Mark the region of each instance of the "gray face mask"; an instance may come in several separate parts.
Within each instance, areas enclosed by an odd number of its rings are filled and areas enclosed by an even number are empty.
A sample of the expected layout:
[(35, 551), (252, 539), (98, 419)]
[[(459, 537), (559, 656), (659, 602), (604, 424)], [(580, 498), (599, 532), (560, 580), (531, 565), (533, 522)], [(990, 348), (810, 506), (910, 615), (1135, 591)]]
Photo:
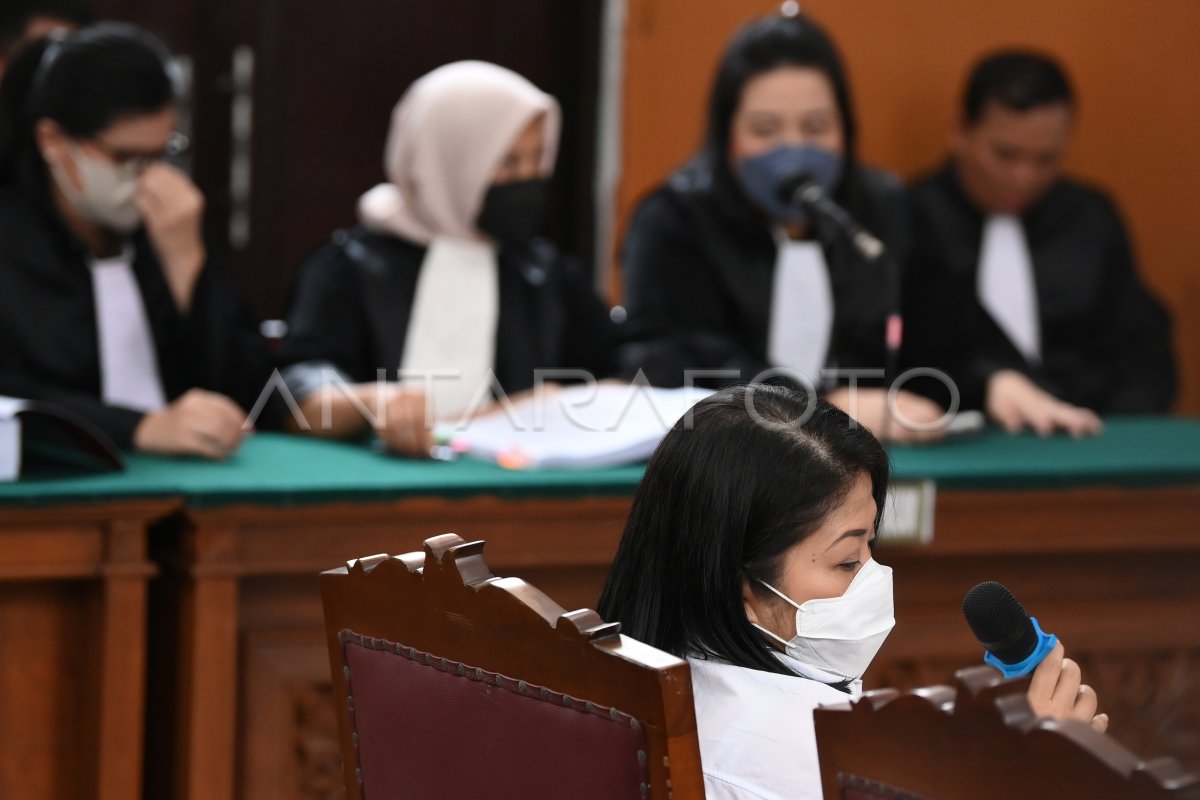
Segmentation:
[(69, 151), (78, 173), (82, 187), (77, 189), (58, 165), (51, 163), (51, 171), (58, 186), (68, 200), (83, 217), (107, 229), (123, 234), (132, 233), (142, 224), (141, 214), (134, 200), (142, 166), (136, 162), (125, 164), (115, 164), (103, 159), (90, 157), (82, 152), (76, 144), (70, 143)]
[(811, 145), (783, 145), (761, 154), (743, 159), (736, 167), (736, 175), (748, 197), (763, 210), (779, 221), (788, 222), (804, 222), (806, 218), (804, 211), (785, 202), (778, 194), (782, 183), (793, 176), (802, 175), (821, 186), (826, 193), (832, 193), (840, 179), (843, 168), (842, 155)]

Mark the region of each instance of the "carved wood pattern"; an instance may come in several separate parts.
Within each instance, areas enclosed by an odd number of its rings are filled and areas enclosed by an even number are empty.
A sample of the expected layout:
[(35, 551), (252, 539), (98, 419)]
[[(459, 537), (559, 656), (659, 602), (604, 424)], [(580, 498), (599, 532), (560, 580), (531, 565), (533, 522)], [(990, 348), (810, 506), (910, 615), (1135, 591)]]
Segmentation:
[[(1101, 710), (1111, 715), (1110, 736), (1143, 757), (1169, 756), (1194, 769), (1200, 768), (1200, 650), (1148, 653), (1116, 653), (1070, 652), (1069, 656), (1080, 664), (1084, 678), (1098, 692)], [(951, 683), (955, 670), (963, 666), (962, 659), (938, 657), (929, 659), (902, 659), (876, 664), (868, 674), (867, 688), (890, 687), (906, 690), (929, 685)]]
[(292, 703), (295, 727), (293, 737), (300, 796), (303, 800), (344, 800), (345, 792), (342, 783), (342, 764), (337, 737), (337, 722), (334, 710), (333, 689), (331, 682), (321, 681), (295, 687)]
[(1097, 690), (1103, 710), (1108, 711), (1111, 719), (1110, 734), (1134, 751), (1146, 756), (1173, 756), (1186, 766), (1200, 769), (1200, 651), (1176, 651), (1145, 654), (1080, 654), (1076, 659), (1080, 664), (1085, 680)]
[[(592, 609), (568, 611), (522, 579), (494, 577), (483, 557), (483, 541), (467, 542), (454, 533), (425, 539), (423, 552), (360, 558), (320, 576), (334, 696), (348, 701), (332, 703), (338, 715), (344, 782), (353, 797), (362, 777), (355, 764), (360, 755), (354, 743), (357, 696), (350, 697), (354, 679), (346, 667), (342, 632), (349, 628), (364, 637), (395, 642), (451, 662), (475, 665), (479, 671), (505, 676), (520, 685), (552, 687), (555, 694), (586, 700), (585, 707), (619, 708), (638, 723), (630, 729), (643, 739), (631, 750), (628, 735), (598, 737), (598, 749), (614, 759), (638, 749), (637, 761), (646, 772), (628, 771), (615, 763), (610, 776), (647, 797), (695, 797), (703, 793), (690, 682), (686, 662), (620, 635), (618, 623), (606, 623)], [(539, 770), (537, 785), (574, 779), (556, 769), (579, 770), (587, 754), (567, 748), (555, 762)], [(455, 784), (432, 773), (419, 775), (430, 792)], [(596, 780), (588, 786), (588, 796), (596, 796), (618, 785)], [(508, 776), (508, 765), (491, 764), (479, 775)], [(376, 749), (373, 766), (363, 761), (362, 773), (378, 768), (385, 758)], [(406, 776), (418, 786), (416, 774)]]
[(319, 630), (304, 629), (284, 631), (252, 631), (242, 638), (246, 683), (243, 689), (240, 755), (241, 773), (240, 788), (236, 796), (245, 800), (340, 800), (344, 797), (335, 707), (324, 640)]
[[(997, 670), (981, 665), (957, 671), (954, 686), (922, 687), (908, 693), (892, 689), (874, 690), (848, 703), (820, 708), (813, 713), (826, 797), (850, 775), (920, 796), (1004, 800), (1019, 796), (1094, 798), (1098, 800), (1157, 800), (1193, 798), (1200, 794), (1200, 777), (1167, 758), (1144, 759), (1084, 723), (1036, 718), (1024, 697), (1029, 680), (1004, 680)], [(873, 793), (870, 786), (855, 786), (857, 794), (842, 794), (847, 798), (892, 797), (889, 791)]]

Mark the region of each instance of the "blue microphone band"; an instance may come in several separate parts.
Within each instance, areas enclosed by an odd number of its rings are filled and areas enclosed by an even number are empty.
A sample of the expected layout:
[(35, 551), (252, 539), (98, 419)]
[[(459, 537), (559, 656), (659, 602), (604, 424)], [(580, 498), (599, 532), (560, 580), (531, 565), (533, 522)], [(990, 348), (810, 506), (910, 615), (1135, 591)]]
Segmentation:
[(1032, 672), (1036, 667), (1057, 644), (1059, 639), (1053, 634), (1048, 634), (1042, 631), (1036, 618), (1031, 617), (1030, 621), (1038, 637), (1038, 643), (1034, 650), (1027, 658), (1015, 664), (1007, 664), (1001, 661), (989, 651), (985, 651), (984, 662), (1000, 671), (1007, 678), (1022, 677)]

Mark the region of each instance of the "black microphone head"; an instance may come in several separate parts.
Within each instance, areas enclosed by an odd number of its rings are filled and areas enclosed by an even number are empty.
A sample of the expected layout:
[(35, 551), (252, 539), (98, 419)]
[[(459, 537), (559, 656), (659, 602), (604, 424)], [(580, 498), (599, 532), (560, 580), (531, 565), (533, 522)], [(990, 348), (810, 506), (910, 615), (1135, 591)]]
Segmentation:
[(963, 612), (970, 627), (981, 644), (998, 659), (1006, 664), (1018, 664), (1030, 656), (1038, 646), (1039, 638), (1023, 606), (1007, 588), (994, 580), (977, 584), (967, 593), (963, 602)]
[(809, 201), (804, 196), (804, 191), (810, 187), (820, 188), (811, 174), (802, 171), (783, 177), (777, 185), (777, 196), (784, 204), (793, 205)]

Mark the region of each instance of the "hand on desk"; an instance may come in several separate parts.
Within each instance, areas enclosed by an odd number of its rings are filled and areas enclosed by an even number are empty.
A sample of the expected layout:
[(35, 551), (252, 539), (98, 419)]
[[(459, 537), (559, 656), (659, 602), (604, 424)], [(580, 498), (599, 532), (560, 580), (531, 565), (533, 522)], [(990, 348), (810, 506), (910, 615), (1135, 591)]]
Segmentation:
[(1077, 438), (1099, 433), (1104, 426), (1095, 412), (1062, 401), (1038, 387), (1024, 375), (1014, 370), (1001, 370), (991, 376), (987, 384), (985, 405), (988, 416), (1010, 433), (1015, 433), (1027, 427), (1033, 429), (1039, 436), (1046, 437), (1058, 430), (1062, 430)]
[(1037, 716), (1058, 719), (1071, 719), (1090, 724), (1093, 729), (1102, 733), (1108, 729), (1109, 719), (1108, 714), (1096, 714), (1098, 699), (1096, 692), (1090, 686), (1081, 683), (1081, 671), (1077, 663), (1064, 657), (1064, 649), (1061, 641), (1035, 669), (1026, 695), (1032, 709)]
[(246, 432), (242, 429), (248, 415), (235, 403), (223, 395), (193, 388), (162, 410), (147, 413), (134, 431), (134, 447), (140, 451), (169, 455), (197, 455), (216, 460), (225, 459), (237, 450)]
[(328, 385), (308, 395), (298, 406), (303, 423), (291, 416), (285, 418), (285, 428), (293, 432), (303, 432), (319, 438), (336, 439), (352, 439), (362, 436), (373, 426), (388, 450), (396, 455), (414, 458), (428, 458), (433, 442), (432, 431), (426, 421), (426, 397), (424, 392), (393, 383), (373, 382), (349, 385)]
[(944, 417), (944, 410), (930, 399), (902, 390), (897, 393), (894, 410), (895, 414), (890, 422), (884, 425), (889, 411), (887, 403), (888, 390), (881, 388), (858, 388), (853, 391), (844, 387), (835, 390), (826, 396), (827, 400), (847, 413), (877, 436), (883, 436), (886, 428), (887, 440), (902, 442), (924, 442), (938, 440), (944, 436), (944, 428), (925, 430), (911, 428), (906, 422), (924, 426), (937, 422)]
[(383, 408), (385, 425), (378, 432), (388, 451), (400, 456), (412, 458), (428, 458), (434, 443), (432, 431), (426, 420), (427, 399), (423, 391), (403, 388), (393, 385), (386, 399)]

